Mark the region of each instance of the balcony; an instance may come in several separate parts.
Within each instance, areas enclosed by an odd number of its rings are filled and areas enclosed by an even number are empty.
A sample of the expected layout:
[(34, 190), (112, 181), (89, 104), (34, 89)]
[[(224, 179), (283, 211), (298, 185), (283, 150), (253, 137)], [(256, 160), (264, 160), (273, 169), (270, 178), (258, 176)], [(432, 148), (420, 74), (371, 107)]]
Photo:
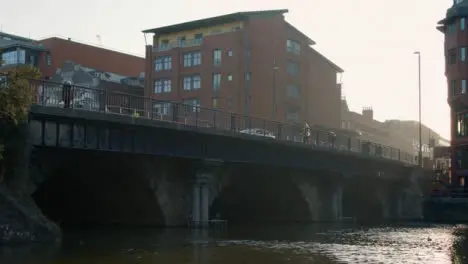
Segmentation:
[(153, 52), (167, 51), (168, 50), (175, 48), (180, 48), (189, 47), (198, 46), (203, 44), (203, 40), (202, 38), (198, 38), (196, 39), (188, 40), (176, 42), (175, 43), (159, 44), (161, 45), (157, 47), (153, 47)]

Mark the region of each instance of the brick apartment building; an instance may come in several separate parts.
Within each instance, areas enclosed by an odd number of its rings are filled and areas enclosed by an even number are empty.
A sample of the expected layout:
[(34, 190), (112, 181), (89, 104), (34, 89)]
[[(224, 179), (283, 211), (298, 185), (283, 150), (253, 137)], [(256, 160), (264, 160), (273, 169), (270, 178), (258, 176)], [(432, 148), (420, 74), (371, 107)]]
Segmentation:
[[(44, 39), (39, 41), (10, 34), (0, 32), (0, 59), (3, 63), (0, 66), (0, 71), (6, 71), (11, 68), (23, 64), (29, 64), (39, 68), (43, 78), (47, 79), (64, 80), (60, 76), (64, 76), (63, 71), (72, 72), (86, 72), (86, 74), (98, 78), (101, 83), (100, 87), (126, 93), (130, 93), (138, 95), (144, 95), (143, 89), (145, 65), (145, 59), (140, 57), (127, 54), (66, 39), (56, 37)], [(82, 76), (85, 74), (68, 74), (74, 83), (91, 87), (99, 88), (96, 84), (96, 80), (92, 83), (87, 84), (84, 80), (92, 82), (92, 78), (88, 76), (81, 78), (75, 76)], [(74, 69), (70, 69), (70, 65), (74, 65)]]
[[(146, 75), (145, 94), (156, 99), (183, 102), (197, 106), (218, 108), (225, 111), (285, 122), (301, 122), (306, 119), (311, 123), (327, 127), (340, 128), (340, 111), (341, 87), (337, 82), (337, 74), (344, 71), (310, 46), (316, 43), (285, 20), (284, 15), (288, 10), (273, 10), (271, 11), (241, 12), (142, 31), (146, 33), (153, 33), (153, 44), (146, 47)], [(166, 106), (154, 105), (156, 110), (167, 114)]]
[(451, 172), (453, 183), (458, 185), (465, 186), (465, 180), (468, 176), (468, 94), (467, 90), (468, 70), (467, 52), (468, 50), (468, 1), (458, 0), (454, 0), (452, 6), (446, 11), (446, 16), (443, 20), (439, 21), (437, 29), (443, 33), (445, 37), (444, 53), (446, 60), (445, 73), (447, 80), (448, 96), (447, 100), (452, 112), (450, 116), (451, 122)]

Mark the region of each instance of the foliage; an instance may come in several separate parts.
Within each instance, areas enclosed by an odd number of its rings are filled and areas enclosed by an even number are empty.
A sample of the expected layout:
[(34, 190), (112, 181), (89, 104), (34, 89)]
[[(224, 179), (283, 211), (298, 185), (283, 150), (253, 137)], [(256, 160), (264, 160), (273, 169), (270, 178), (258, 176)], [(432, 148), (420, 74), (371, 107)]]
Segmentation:
[(0, 160), (2, 160), (4, 155), (3, 154), (5, 147), (1, 142), (8, 142), (8, 136), (6, 132), (7, 128), (11, 123), (14, 126), (27, 119), (30, 105), (34, 102), (35, 95), (34, 88), (31, 84), (31, 81), (40, 77), (40, 73), (38, 69), (29, 65), (23, 65), (14, 68), (5, 73), (0, 73), (0, 119), (1, 125), (0, 130), (3, 130), (0, 136)]
[(29, 108), (34, 101), (34, 95), (35, 97), (34, 88), (29, 82), (33, 79), (38, 79), (40, 76), (39, 69), (29, 65), (25, 65), (13, 69), (4, 75), (5, 77), (1, 83), (0, 81), (0, 119), (11, 121), (16, 124), (27, 119)]

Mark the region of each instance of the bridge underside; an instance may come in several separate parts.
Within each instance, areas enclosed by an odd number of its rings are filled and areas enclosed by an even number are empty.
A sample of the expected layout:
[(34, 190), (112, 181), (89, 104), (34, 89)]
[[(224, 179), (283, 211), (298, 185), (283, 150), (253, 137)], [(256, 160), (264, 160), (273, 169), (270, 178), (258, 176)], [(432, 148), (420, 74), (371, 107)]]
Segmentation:
[(217, 217), (228, 220), (230, 224), (233, 223), (263, 223), (310, 222), (312, 218), (307, 201), (305, 200), (297, 186), (290, 178), (284, 175), (275, 175), (268, 173), (256, 172), (253, 170), (244, 172), (242, 177), (233, 177), (230, 184), (221, 192), (211, 205), (210, 212), (212, 218)]
[(144, 225), (161, 226), (165, 225), (164, 218), (158, 203), (144, 178), (136, 172), (131, 160), (136, 158), (125, 154), (74, 150), (52, 149), (43, 149), (40, 155), (47, 156), (52, 167), (48, 170), (48, 175), (44, 175), (45, 180), (41, 183), (33, 194), (33, 198), (41, 209), (49, 218), (63, 226), (100, 225), (114, 224), (119, 225)]

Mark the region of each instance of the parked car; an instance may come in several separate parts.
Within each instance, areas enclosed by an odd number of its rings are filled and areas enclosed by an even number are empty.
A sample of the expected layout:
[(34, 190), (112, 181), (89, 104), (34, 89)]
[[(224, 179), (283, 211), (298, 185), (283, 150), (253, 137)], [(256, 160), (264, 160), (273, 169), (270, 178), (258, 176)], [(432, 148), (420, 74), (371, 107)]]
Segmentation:
[(263, 129), (256, 128), (253, 128), (249, 129), (241, 130), (240, 133), (245, 134), (253, 135), (258, 136), (266, 137), (276, 139), (275, 135), (271, 132)]

